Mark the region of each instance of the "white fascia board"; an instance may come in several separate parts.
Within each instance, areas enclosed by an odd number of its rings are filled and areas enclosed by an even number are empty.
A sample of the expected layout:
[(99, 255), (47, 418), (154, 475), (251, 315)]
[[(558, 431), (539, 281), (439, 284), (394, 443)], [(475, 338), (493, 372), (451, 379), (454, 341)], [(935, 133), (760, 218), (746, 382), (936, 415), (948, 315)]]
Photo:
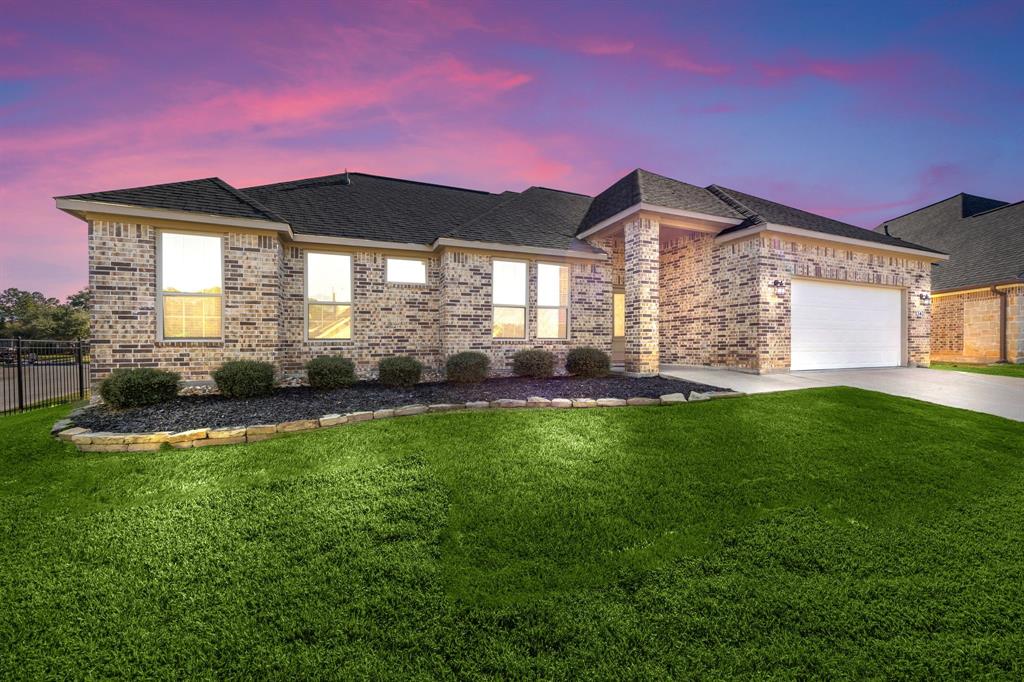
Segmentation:
[(271, 230), (292, 234), (289, 224), (269, 220), (242, 218), (195, 212), (143, 207), (139, 206), (74, 199), (63, 199), (57, 198), (55, 207), (78, 217), (85, 213), (96, 213), (139, 218), (147, 218), (225, 226)]
[(430, 252), (434, 250), (433, 246), (415, 243), (404, 243), (355, 238), (300, 234), (295, 234), (292, 238), (292, 242), (307, 244), (318, 244), (347, 246), (355, 248), (376, 249), (383, 249)]
[(731, 218), (713, 215), (700, 212), (678, 209), (640, 202), (603, 220), (579, 234), (577, 238), (583, 239), (599, 232), (638, 212), (647, 212), (705, 222), (720, 226), (723, 229), (743, 223), (742, 219)]
[(604, 253), (581, 252), (569, 249), (560, 249), (541, 247), (510, 245), (488, 242), (469, 241), (452, 238), (442, 237), (434, 242), (435, 247), (452, 247), (494, 251), (575, 258), (594, 260), (607, 260), (608, 256)]
[(825, 233), (808, 229), (770, 223), (764, 223), (723, 235), (718, 235), (715, 239), (716, 243), (725, 243), (759, 234), (765, 232), (771, 232), (857, 246), (862, 248), (866, 248), (903, 253), (938, 261), (944, 261), (949, 259), (948, 255), (906, 247), (887, 244)]

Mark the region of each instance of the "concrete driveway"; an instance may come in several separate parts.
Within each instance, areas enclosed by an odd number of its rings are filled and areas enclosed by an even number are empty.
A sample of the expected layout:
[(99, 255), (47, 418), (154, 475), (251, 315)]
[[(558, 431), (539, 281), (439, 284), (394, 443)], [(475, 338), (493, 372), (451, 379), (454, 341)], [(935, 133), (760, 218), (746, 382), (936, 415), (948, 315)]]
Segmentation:
[(1024, 422), (1024, 379), (1019, 378), (920, 368), (898, 368), (798, 371), (759, 375), (722, 369), (664, 366), (661, 374), (750, 393), (758, 393), (832, 386), (850, 386), (960, 408), (996, 415)]

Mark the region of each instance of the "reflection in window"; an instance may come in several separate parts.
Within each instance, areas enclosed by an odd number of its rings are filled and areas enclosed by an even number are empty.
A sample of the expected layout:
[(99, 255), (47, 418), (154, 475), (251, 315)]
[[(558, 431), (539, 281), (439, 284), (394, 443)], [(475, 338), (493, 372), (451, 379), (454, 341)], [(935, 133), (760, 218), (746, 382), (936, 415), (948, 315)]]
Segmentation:
[(496, 259), (493, 263), (492, 290), (493, 315), (492, 332), (494, 338), (524, 338), (526, 334), (527, 276), (527, 263), (518, 261), (505, 261)]
[(351, 256), (347, 254), (307, 253), (306, 283), (307, 299), (307, 335), (309, 339), (350, 339), (352, 334), (352, 281)]
[(566, 338), (568, 329), (569, 273), (568, 265), (539, 263), (537, 267), (537, 338)]
[(222, 277), (221, 238), (217, 236), (161, 232), (159, 270), (162, 328), (162, 339), (219, 339), (222, 335)]

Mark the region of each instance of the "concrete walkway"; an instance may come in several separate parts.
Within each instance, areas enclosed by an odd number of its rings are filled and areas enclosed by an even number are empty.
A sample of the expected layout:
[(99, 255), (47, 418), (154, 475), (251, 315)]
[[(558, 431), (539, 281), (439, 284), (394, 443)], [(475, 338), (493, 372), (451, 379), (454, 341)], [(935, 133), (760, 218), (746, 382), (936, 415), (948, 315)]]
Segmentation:
[(749, 393), (759, 393), (832, 386), (850, 386), (955, 407), (996, 415), (1024, 422), (1024, 379), (963, 372), (917, 368), (899, 368), (799, 371), (759, 375), (728, 370), (697, 367), (663, 366), (662, 374)]

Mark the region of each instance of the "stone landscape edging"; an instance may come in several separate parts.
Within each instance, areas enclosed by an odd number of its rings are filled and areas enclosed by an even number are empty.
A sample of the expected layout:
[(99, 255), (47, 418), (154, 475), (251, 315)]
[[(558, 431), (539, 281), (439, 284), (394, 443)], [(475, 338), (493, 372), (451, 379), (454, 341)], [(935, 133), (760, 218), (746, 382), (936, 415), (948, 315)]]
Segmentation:
[(540, 408), (556, 409), (670, 405), (714, 399), (744, 396), (742, 392), (728, 391), (696, 392), (691, 391), (688, 398), (682, 393), (665, 394), (658, 398), (636, 397), (626, 399), (614, 398), (581, 398), (575, 399), (531, 397), (525, 400), (513, 399), (430, 405), (417, 404), (391, 408), (340, 414), (329, 414), (316, 418), (295, 420), (271, 424), (256, 424), (247, 426), (214, 428), (202, 427), (179, 432), (164, 431), (135, 433), (96, 432), (74, 425), (72, 419), (64, 419), (55, 423), (51, 434), (85, 452), (110, 452), (155, 451), (166, 445), (178, 449), (257, 442), (281, 435), (374, 420), (431, 413), (493, 409)]

